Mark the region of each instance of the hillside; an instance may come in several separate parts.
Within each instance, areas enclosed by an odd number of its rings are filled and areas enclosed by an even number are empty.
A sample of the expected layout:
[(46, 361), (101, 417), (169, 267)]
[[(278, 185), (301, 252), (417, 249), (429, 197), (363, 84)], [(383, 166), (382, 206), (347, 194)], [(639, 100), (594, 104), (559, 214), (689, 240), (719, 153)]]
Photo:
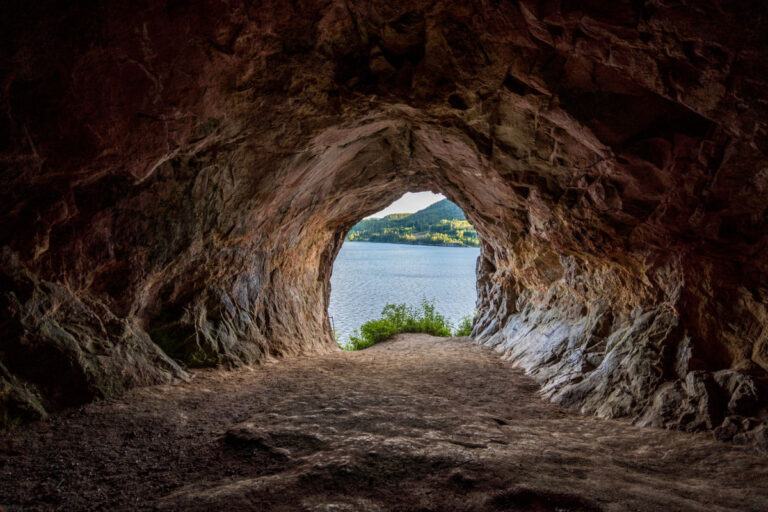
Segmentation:
[(413, 214), (393, 214), (380, 219), (365, 219), (351, 229), (346, 240), (355, 241), (383, 242), (422, 245), (436, 245), (478, 247), (478, 241), (476, 231), (466, 219), (461, 209), (449, 200), (445, 199)]

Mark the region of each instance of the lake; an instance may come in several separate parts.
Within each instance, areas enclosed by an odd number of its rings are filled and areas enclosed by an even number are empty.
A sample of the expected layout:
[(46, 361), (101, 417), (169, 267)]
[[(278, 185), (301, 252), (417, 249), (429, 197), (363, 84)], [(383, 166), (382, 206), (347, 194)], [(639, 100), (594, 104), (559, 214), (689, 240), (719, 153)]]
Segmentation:
[(329, 310), (336, 330), (341, 336), (341, 341), (345, 343), (354, 328), (358, 328), (367, 321), (379, 317), (384, 306), (388, 303), (405, 303), (416, 306), (423, 297), (434, 301), (437, 311), (444, 315), (455, 327), (461, 317), (474, 313), (476, 294), (475, 264), (479, 254), (479, 248), (425, 246), (347, 241), (342, 246), (334, 264), (331, 280), (332, 289)]

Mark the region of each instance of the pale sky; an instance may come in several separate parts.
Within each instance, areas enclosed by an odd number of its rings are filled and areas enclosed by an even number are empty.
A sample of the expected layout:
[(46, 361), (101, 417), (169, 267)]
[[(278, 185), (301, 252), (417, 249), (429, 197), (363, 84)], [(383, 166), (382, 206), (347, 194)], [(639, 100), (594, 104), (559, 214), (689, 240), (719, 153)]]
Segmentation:
[(443, 195), (430, 192), (419, 192), (415, 193), (407, 192), (399, 199), (395, 201), (386, 208), (366, 218), (380, 218), (395, 213), (413, 213), (422, 209), (445, 198)]

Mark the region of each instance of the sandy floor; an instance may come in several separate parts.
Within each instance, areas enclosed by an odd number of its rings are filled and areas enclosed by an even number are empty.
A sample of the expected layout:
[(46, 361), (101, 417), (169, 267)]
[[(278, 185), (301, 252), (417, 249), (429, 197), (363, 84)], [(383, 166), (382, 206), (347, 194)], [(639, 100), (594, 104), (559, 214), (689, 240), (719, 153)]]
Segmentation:
[(306, 510), (329, 511), (366, 510), (641, 510), (768, 511), (768, 459), (753, 455), (736, 446), (712, 442), (708, 436), (633, 427), (622, 421), (597, 420), (540, 400), (536, 384), (494, 354), (463, 339), (441, 339), (423, 335), (404, 335), (361, 352), (289, 360), (263, 367), (233, 371), (200, 371), (192, 383), (136, 390), (117, 400), (99, 402), (20, 429), (0, 439), (0, 502), (9, 510)]

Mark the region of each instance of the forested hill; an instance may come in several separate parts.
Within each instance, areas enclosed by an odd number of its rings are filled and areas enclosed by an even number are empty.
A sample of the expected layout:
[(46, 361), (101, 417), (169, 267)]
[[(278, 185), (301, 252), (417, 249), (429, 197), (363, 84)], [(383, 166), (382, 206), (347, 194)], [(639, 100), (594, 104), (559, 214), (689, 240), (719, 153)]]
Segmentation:
[(393, 214), (380, 219), (365, 219), (353, 227), (347, 236), (347, 240), (412, 244), (421, 245), (440, 245), (477, 247), (478, 243), (477, 235), (475, 230), (466, 219), (463, 212), (457, 205), (445, 199), (413, 214)]

